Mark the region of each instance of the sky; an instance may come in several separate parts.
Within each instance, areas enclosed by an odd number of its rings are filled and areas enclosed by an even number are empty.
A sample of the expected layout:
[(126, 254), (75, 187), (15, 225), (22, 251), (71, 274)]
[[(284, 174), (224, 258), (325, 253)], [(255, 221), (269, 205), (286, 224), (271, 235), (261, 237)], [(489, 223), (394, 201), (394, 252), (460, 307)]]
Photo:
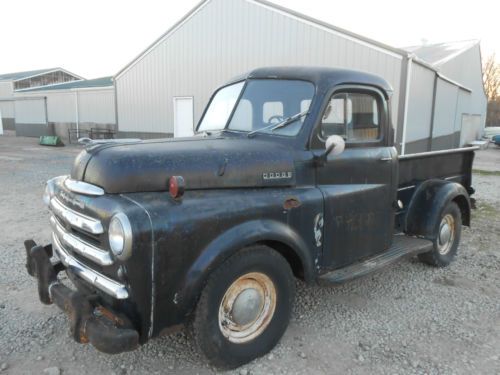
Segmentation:
[[(199, 3), (199, 0), (168, 1), (152, 0), (3, 0), (1, 8), (2, 18), (0, 25), (0, 74), (19, 71), (57, 67), (61, 67), (89, 79), (115, 74)], [(271, 0), (278, 4), (365, 36), (396, 47), (420, 44), (475, 39), (481, 39), (483, 60), (494, 52), (500, 60), (500, 36), (498, 19), (500, 4), (495, 0), (456, 1), (442, 0), (370, 0), (339, 1), (333, 0)]]

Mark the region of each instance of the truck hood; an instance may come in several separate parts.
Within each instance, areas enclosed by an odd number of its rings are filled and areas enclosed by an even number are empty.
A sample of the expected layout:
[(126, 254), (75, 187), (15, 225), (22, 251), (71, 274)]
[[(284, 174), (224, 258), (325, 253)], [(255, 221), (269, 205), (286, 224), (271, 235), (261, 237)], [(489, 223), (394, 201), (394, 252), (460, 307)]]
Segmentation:
[(72, 178), (102, 187), (108, 194), (156, 191), (165, 191), (168, 187), (168, 179), (172, 176), (183, 176), (186, 183), (186, 190), (225, 188), (242, 188), (272, 186), (289, 186), (295, 184), (295, 174), (292, 149), (271, 141), (257, 138), (207, 137), (174, 138), (173, 139), (142, 141), (134, 143), (118, 143), (89, 146), (77, 156), (71, 174)]

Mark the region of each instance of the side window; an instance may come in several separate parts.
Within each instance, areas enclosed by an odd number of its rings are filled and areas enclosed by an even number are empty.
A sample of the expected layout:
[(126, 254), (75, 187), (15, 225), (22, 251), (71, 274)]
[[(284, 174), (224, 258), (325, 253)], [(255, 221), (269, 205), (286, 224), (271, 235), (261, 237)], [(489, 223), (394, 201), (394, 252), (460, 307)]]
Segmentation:
[(321, 135), (325, 140), (328, 136), (335, 135), (339, 135), (348, 141), (370, 141), (380, 139), (380, 118), (379, 103), (373, 94), (352, 92), (354, 93), (338, 93), (333, 95), (328, 104), (323, 115), (321, 125)]
[(275, 122), (279, 122), (284, 115), (283, 103), (279, 101), (276, 101), (272, 102), (265, 102), (263, 106), (263, 122), (266, 123), (270, 123), (270, 121)]

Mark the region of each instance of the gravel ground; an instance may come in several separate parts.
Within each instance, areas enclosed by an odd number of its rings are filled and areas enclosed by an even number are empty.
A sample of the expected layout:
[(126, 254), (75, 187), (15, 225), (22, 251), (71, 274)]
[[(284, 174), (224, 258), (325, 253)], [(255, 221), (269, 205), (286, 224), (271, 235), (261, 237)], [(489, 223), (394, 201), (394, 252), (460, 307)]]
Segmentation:
[(487, 149), (479, 151), (476, 155), (474, 165), (474, 169), (480, 171), (492, 172), (496, 172), (500, 171), (500, 146), (497, 146), (492, 143), (490, 143)]
[[(376, 274), (336, 287), (309, 287), (298, 281), (298, 293), (291, 324), (280, 343), (270, 354), (228, 374), (403, 374), (500, 374), (500, 208), (500, 174), (474, 175), (478, 209), (473, 212), (473, 228), (464, 228), (458, 259), (447, 269), (435, 269), (422, 264), (415, 259), (406, 259)], [(45, 243), (49, 240), (48, 215), (41, 201), (44, 182), (50, 177), (68, 173), (73, 158), (78, 151), (78, 147), (41, 148), (34, 139), (3, 136), (0, 140), (0, 234), (2, 239), (0, 246), (0, 372), (16, 374), (28, 373), (63, 374), (95, 373), (135, 374), (148, 373), (202, 374), (215, 372), (194, 350), (192, 341), (183, 333), (156, 339), (134, 352), (112, 356), (99, 353), (90, 346), (76, 344), (68, 336), (68, 325), (64, 314), (54, 306), (45, 306), (38, 302), (35, 283), (25, 272), (22, 241), (27, 237)]]

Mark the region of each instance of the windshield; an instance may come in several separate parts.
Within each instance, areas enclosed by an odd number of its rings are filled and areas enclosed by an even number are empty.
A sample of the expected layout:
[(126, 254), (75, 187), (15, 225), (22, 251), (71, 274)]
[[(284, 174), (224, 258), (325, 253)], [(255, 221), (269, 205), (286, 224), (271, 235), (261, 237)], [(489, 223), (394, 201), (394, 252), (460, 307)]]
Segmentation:
[[(259, 80), (249, 80), (246, 85), (243, 94), (240, 94), (245, 82), (240, 82), (220, 89), (212, 100), (200, 124), (198, 131), (220, 130), (225, 129), (248, 132), (276, 133), (282, 135), (294, 136), (299, 132), (312, 100), (314, 93), (314, 85), (310, 82), (294, 80), (261, 79)], [(305, 114), (292, 121), (287, 122), (285, 126), (275, 127), (271, 125), (280, 125), (286, 120), (298, 114)]]

